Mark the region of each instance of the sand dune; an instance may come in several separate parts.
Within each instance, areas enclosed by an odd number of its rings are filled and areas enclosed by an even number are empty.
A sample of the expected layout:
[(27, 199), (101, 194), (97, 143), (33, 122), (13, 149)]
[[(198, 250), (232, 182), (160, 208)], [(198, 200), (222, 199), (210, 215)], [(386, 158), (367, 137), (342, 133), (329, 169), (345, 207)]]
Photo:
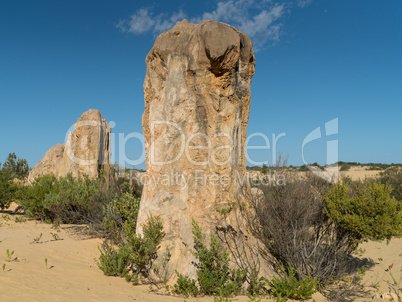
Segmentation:
[(375, 178), (379, 176), (380, 172), (384, 172), (384, 170), (367, 170), (370, 168), (367, 166), (358, 166), (356, 167), (352, 167), (347, 171), (341, 172), (341, 176), (344, 177), (348, 177), (352, 179), (353, 180), (364, 180), (367, 178)]

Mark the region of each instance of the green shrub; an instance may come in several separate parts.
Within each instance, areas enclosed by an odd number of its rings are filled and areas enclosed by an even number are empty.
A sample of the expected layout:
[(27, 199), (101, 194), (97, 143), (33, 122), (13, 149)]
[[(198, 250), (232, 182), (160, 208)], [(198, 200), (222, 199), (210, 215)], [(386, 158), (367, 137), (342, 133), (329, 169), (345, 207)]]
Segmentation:
[(268, 283), (268, 280), (264, 277), (262, 277), (258, 278), (258, 270), (254, 269), (252, 272), (248, 272), (247, 271), (249, 280), (248, 281), (249, 284), (247, 290), (250, 296), (260, 295), (266, 293), (266, 287)]
[(279, 272), (281, 262), (286, 269), (299, 268), (295, 273), (298, 280), (302, 280), (310, 276), (322, 284), (329, 284), (333, 279), (341, 278), (350, 271), (351, 254), (356, 248), (359, 242), (366, 240), (390, 240), (393, 236), (402, 236), (402, 203), (390, 196), (391, 187), (385, 184), (369, 182), (361, 183), (328, 184), (309, 177), (303, 179), (295, 177), (288, 173), (286, 177), (286, 184), (281, 186), (260, 186), (262, 195), (247, 193), (250, 189), (245, 189), (242, 198), (248, 202), (249, 207), (243, 207), (242, 212), (253, 235), (260, 240), (266, 250), (261, 255), (267, 261)]
[(261, 173), (264, 174), (268, 174), (269, 170), (268, 171), (268, 166), (265, 164), (263, 164), (261, 169)]
[(17, 179), (22, 179), (28, 176), (30, 169), (28, 163), (26, 159), (17, 158), (16, 154), (13, 152), (14, 153), (9, 153), (9, 154), (5, 162), (4, 162), (2, 170), (8, 172), (10, 179), (19, 178)]
[(155, 217), (151, 215), (148, 218), (147, 222), (143, 225), (143, 236), (137, 235), (133, 232), (129, 233), (130, 235), (126, 237), (127, 243), (119, 247), (117, 251), (106, 242), (99, 248), (101, 252), (98, 264), (99, 268), (103, 271), (105, 275), (112, 276), (120, 276), (125, 277), (127, 281), (137, 283), (140, 278), (144, 277), (153, 283), (156, 284), (151, 275), (151, 271), (153, 270), (153, 264), (157, 257), (157, 252), (160, 248), (160, 244), (165, 235), (160, 217)]
[(344, 164), (346, 165), (341, 165), (340, 167), (340, 171), (349, 171), (351, 167), (350, 165)]
[(9, 177), (4, 172), (0, 170), (0, 209), (4, 209), (9, 207), (10, 203), (14, 200), (14, 195), (17, 190), (17, 185), (13, 183), (13, 181), (9, 179)]
[(385, 239), (390, 240), (393, 236), (402, 236), (402, 206), (401, 202), (390, 196), (392, 190), (389, 185), (376, 182), (374, 183), (365, 183), (360, 186), (356, 184), (337, 184), (325, 195), (326, 207), (326, 213), (330, 219), (340, 225), (340, 227), (350, 233), (351, 240), (358, 242), (366, 239), (381, 241)]
[(100, 236), (110, 239), (115, 243), (122, 244), (126, 241), (126, 233), (135, 233), (135, 228), (137, 219), (139, 204), (139, 198), (141, 187), (135, 182), (131, 187), (127, 181), (111, 179), (107, 184), (104, 178), (94, 179), (90, 179), (85, 175), (75, 180), (71, 175), (58, 178), (52, 175), (45, 175), (37, 178), (31, 186), (21, 187), (16, 193), (16, 201), (24, 208), (29, 216), (35, 217), (43, 220), (61, 223), (70, 223), (89, 224), (92, 231), (94, 231)]
[(85, 175), (77, 179), (73, 179), (71, 175), (64, 177), (57, 178), (53, 175), (45, 175), (37, 178), (32, 185), (21, 188), (17, 195), (18, 203), (26, 209), (27, 214), (41, 219), (54, 221), (55, 220), (65, 223), (76, 223), (101, 224), (104, 214), (104, 208), (112, 199), (116, 193), (110, 189), (104, 187), (102, 179), (90, 179)]
[(4, 209), (9, 207), (9, 206), (12, 201), (16, 201), (16, 196), (21, 187), (12, 181), (16, 178), (21, 179), (25, 178), (28, 174), (30, 169), (26, 160), (18, 158), (14, 153), (10, 153), (7, 158), (2, 167), (0, 162), (0, 209), (4, 210)]
[(51, 218), (49, 217), (50, 213), (44, 206), (43, 201), (47, 195), (51, 192), (54, 186), (57, 181), (56, 177), (52, 175), (45, 175), (40, 177), (39, 177), (33, 182), (32, 186), (26, 186), (21, 188), (17, 193), (18, 203), (25, 208), (28, 216), (36, 216), (42, 219)]
[(275, 277), (267, 283), (271, 288), (272, 294), (276, 297), (282, 300), (290, 299), (303, 300), (310, 298), (317, 290), (318, 283), (314, 278), (308, 277), (301, 279), (296, 278), (296, 274), (293, 268), (290, 265), (287, 272), (282, 265), (282, 271), (283, 275), (279, 277)]
[(380, 176), (379, 181), (383, 184), (389, 184), (392, 188), (391, 196), (395, 197), (397, 200), (402, 201), (402, 168), (398, 167), (391, 167), (384, 171), (385, 172), (380, 172)]
[(103, 272), (107, 276), (126, 276), (128, 273), (128, 269), (129, 259), (128, 254), (124, 253), (125, 249), (120, 249), (116, 251), (114, 248), (105, 241), (99, 248), (100, 254), (99, 261), (97, 262), (98, 266)]
[(197, 285), (196, 287), (196, 282), (195, 280), (183, 275), (178, 273), (176, 269), (176, 274), (178, 278), (176, 284), (174, 284), (174, 292), (177, 294), (182, 294), (187, 299), (190, 295), (195, 297), (198, 296), (199, 292)]
[(305, 165), (303, 165), (299, 167), (299, 171), (304, 172), (309, 171), (308, 167)]
[(52, 175), (45, 175), (37, 178), (31, 186), (27, 186), (21, 189), (17, 196), (20, 205), (26, 209), (28, 215), (51, 221), (58, 220), (63, 223), (83, 223), (98, 224), (102, 221), (103, 205), (107, 203), (111, 198), (102, 187), (102, 180), (98, 179), (94, 180), (90, 179), (85, 174), (83, 178), (73, 179), (71, 175), (64, 177), (57, 178)]
[(237, 294), (240, 292), (242, 284), (244, 283), (246, 275), (246, 270), (239, 270), (229, 269), (229, 254), (227, 250), (223, 248), (216, 236), (211, 231), (209, 248), (207, 247), (206, 240), (206, 234), (202, 233), (202, 229), (193, 219), (192, 224), (192, 230), (194, 242), (194, 249), (192, 253), (200, 263), (196, 263), (198, 281), (201, 292), (207, 295), (217, 295), (227, 297), (233, 293)]
[(158, 216), (155, 217), (150, 215), (146, 223), (142, 225), (143, 229), (143, 236), (135, 234), (135, 232), (131, 232), (126, 236), (127, 244), (124, 246), (129, 254), (129, 261), (133, 271), (137, 277), (142, 277), (148, 278), (151, 282), (155, 283), (151, 276), (151, 272), (153, 269), (153, 262), (158, 258), (157, 252), (160, 248), (160, 244), (165, 235), (161, 218)]
[(126, 236), (131, 237), (135, 234), (136, 230), (136, 226), (139, 207), (140, 203), (140, 199), (133, 196), (133, 194), (128, 192), (123, 192), (120, 196), (118, 195), (109, 203), (105, 206), (105, 215), (102, 223), (104, 229), (108, 231), (110, 238), (114, 241), (118, 243), (124, 243), (126, 239)]
[(128, 193), (132, 194), (135, 198), (141, 198), (143, 187), (137, 180), (138, 179), (133, 178), (132, 181), (131, 186), (129, 181), (125, 178), (119, 178), (113, 182), (112, 183), (115, 188), (114, 190), (118, 192), (120, 194), (124, 193)]
[(195, 256), (200, 263), (195, 265), (198, 269), (197, 272), (198, 280), (202, 292), (208, 295), (217, 294), (219, 289), (228, 281), (229, 269), (229, 255), (227, 251), (222, 249), (216, 237), (211, 233), (210, 249), (207, 248), (206, 243), (206, 234), (202, 233), (202, 229), (193, 219), (192, 224), (192, 230), (194, 241), (194, 247), (195, 251), (191, 251), (194, 256)]
[(102, 199), (102, 189), (100, 180), (91, 180), (86, 174), (83, 178), (73, 179), (71, 175), (57, 179), (51, 191), (47, 194), (43, 200), (43, 206), (48, 212), (52, 220), (57, 217), (62, 223), (87, 223), (93, 220), (93, 214), (96, 215), (102, 211), (101, 207), (96, 207), (99, 203), (94, 202), (95, 197)]

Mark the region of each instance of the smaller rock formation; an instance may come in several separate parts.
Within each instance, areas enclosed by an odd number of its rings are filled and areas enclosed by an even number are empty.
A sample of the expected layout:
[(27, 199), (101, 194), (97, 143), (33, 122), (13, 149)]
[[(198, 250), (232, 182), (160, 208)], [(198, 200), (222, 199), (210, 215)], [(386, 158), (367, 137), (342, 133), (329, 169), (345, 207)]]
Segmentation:
[(92, 179), (98, 178), (101, 170), (105, 170), (107, 177), (111, 175), (110, 160), (111, 156), (110, 141), (111, 128), (98, 110), (90, 109), (82, 114), (74, 126), (74, 131), (69, 133), (67, 141), (65, 145), (61, 144), (51, 147), (39, 163), (31, 171), (28, 178), (29, 183), (32, 183), (36, 177), (46, 174), (52, 174), (58, 177), (65, 177), (70, 172), (74, 178), (87, 174)]
[(63, 144), (57, 144), (49, 149), (46, 153), (44, 157), (40, 160), (30, 172), (28, 178), (28, 182), (31, 183), (39, 176), (47, 174), (52, 174), (57, 175), (57, 171), (59, 171), (60, 164), (63, 158), (64, 150), (65, 149)]
[(90, 109), (80, 117), (74, 127), (74, 132), (70, 132), (65, 146), (63, 158), (58, 172), (58, 176), (65, 176), (70, 173), (75, 179), (81, 175), (86, 174), (91, 178), (97, 178), (101, 169), (104, 169), (108, 174), (110, 171), (110, 159), (111, 155), (110, 148), (110, 137), (111, 129), (109, 125), (98, 110)]

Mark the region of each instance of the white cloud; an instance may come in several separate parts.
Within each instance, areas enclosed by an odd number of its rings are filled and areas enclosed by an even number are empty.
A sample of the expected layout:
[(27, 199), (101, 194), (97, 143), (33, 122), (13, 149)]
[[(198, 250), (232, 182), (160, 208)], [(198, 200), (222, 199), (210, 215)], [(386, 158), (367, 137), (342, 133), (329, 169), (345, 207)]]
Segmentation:
[[(192, 16), (189, 18), (190, 22), (197, 23), (203, 20), (211, 20), (223, 22), (230, 24), (244, 31), (253, 41), (257, 49), (262, 47), (269, 42), (274, 43), (280, 39), (282, 25), (279, 21), (286, 11), (285, 7), (289, 8), (290, 5), (276, 3), (272, 0), (264, 0), (260, 1), (248, 0), (224, 0), (218, 2), (215, 10), (207, 12), (202, 12), (197, 16)], [(147, 8), (142, 8), (137, 11), (127, 20), (122, 20), (115, 26), (122, 31), (137, 34), (143, 34), (149, 32), (158, 34), (171, 28), (178, 22), (186, 18), (186, 13), (181, 10), (170, 14), (155, 14)], [(303, 7), (310, 4), (313, 0), (297, 0), (297, 6)]]
[(120, 20), (116, 27), (125, 32), (129, 32), (135, 34), (143, 34), (149, 32), (159, 33), (167, 30), (173, 27), (176, 22), (183, 20), (186, 16), (182, 11), (176, 12), (169, 17), (165, 14), (154, 15), (147, 9), (140, 9), (130, 16), (130, 19), (126, 20)]
[(149, 13), (148, 9), (141, 9), (134, 14), (133, 14), (127, 22), (128, 27), (126, 31), (131, 32), (137, 34), (141, 34), (147, 32), (153, 28), (155, 24), (155, 21)]
[(156, 21), (154, 28), (153, 32), (158, 33), (163, 32), (171, 28), (179, 21), (181, 21), (186, 18), (186, 14), (182, 11), (181, 10), (178, 12), (176, 12), (172, 14), (169, 18), (165, 18), (165, 16), (161, 14), (162, 15), (159, 15)]
[(217, 9), (211, 12), (204, 12), (202, 16), (203, 21), (204, 20), (223, 21), (239, 21), (242, 17), (242, 16), (241, 12), (243, 7), (247, 5), (248, 4), (243, 1), (229, 1), (225, 2), (219, 2), (217, 5)]
[(251, 39), (255, 38), (257, 46), (261, 46), (269, 40), (275, 41), (279, 41), (279, 37), (281, 24), (273, 24), (283, 15), (284, 9), (284, 5), (279, 5), (272, 7), (269, 11), (263, 10), (258, 15), (254, 16), (252, 20), (247, 20), (243, 22), (239, 28), (247, 34)]
[(312, 0), (298, 0), (297, 2), (297, 6), (300, 7), (304, 8), (306, 6), (312, 3)]
[(214, 11), (209, 12), (205, 12), (198, 16), (191, 18), (189, 22), (198, 23), (204, 20), (210, 20), (215, 21), (226, 22), (235, 26), (240, 23), (244, 22), (246, 19), (245, 12), (250, 8), (252, 4), (252, 0), (231, 0), (224, 2), (218, 2), (217, 7)]

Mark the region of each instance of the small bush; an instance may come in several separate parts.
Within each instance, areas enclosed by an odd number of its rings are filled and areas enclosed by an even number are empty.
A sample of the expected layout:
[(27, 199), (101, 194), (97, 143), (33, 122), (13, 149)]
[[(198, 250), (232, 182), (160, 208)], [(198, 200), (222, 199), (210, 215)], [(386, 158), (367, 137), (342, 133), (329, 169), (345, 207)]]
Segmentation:
[[(245, 280), (247, 272), (244, 270), (236, 269), (230, 269), (229, 264), (229, 254), (227, 250), (223, 248), (215, 235), (211, 232), (210, 239), (209, 249), (206, 243), (206, 234), (202, 233), (202, 229), (193, 219), (192, 224), (192, 230), (194, 242), (194, 250), (190, 251), (197, 259), (199, 263), (193, 263), (197, 269), (197, 276), (200, 292), (206, 295), (218, 295), (222, 297), (227, 297), (231, 295), (240, 293), (241, 287)], [(186, 280), (191, 283), (192, 280), (180, 278), (181, 281)], [(179, 283), (176, 287), (180, 288)]]
[(268, 282), (268, 280), (264, 277), (262, 277), (258, 278), (258, 274), (259, 272), (255, 269), (251, 272), (247, 272), (248, 274), (248, 283), (249, 285), (247, 289), (248, 293), (252, 296), (259, 295), (266, 293), (266, 289)]
[(262, 242), (266, 249), (261, 255), (275, 268), (279, 271), (282, 263), (288, 271), (292, 268), (299, 268), (295, 272), (298, 281), (310, 276), (321, 283), (326, 284), (350, 272), (350, 256), (360, 242), (364, 240), (389, 240), (393, 237), (402, 235), (402, 204), (390, 196), (391, 190), (390, 186), (379, 183), (368, 182), (363, 184), (355, 183), (348, 183), (332, 185), (313, 177), (299, 178), (286, 174), (286, 184), (281, 186), (260, 186), (261, 195), (241, 193), (252, 209), (244, 206), (243, 213), (253, 234)]
[(392, 167), (385, 170), (386, 171), (380, 173), (380, 176), (379, 181), (383, 184), (388, 184), (390, 185), (392, 189), (391, 196), (396, 197), (394, 198), (402, 202), (402, 168), (400, 167)]
[(339, 184), (334, 186), (325, 197), (327, 207), (326, 212), (330, 219), (338, 224), (349, 233), (352, 240), (359, 241), (367, 239), (381, 241), (385, 239), (390, 240), (393, 236), (402, 236), (402, 206), (401, 202), (390, 196), (392, 189), (389, 185), (376, 182), (374, 183), (366, 183), (361, 186), (346, 184)]
[(201, 227), (193, 220), (193, 227), (192, 231), (195, 244), (192, 254), (198, 259), (199, 263), (194, 265), (198, 268), (197, 272), (198, 280), (202, 292), (208, 295), (219, 294), (226, 297), (235, 292), (239, 292), (241, 286), (244, 281), (245, 274), (239, 271), (229, 270), (229, 253), (221, 245), (213, 233), (210, 236), (210, 248), (208, 249), (206, 245), (206, 235), (202, 233)]
[(43, 175), (45, 176), (38, 177), (31, 186), (26, 186), (21, 188), (17, 193), (16, 197), (20, 205), (26, 209), (26, 214), (31, 217), (36, 216), (42, 219), (50, 218), (50, 214), (48, 210), (44, 206), (43, 201), (47, 195), (52, 191), (54, 185), (57, 180), (56, 176), (50, 175)]
[(21, 180), (25, 178), (28, 174), (30, 169), (26, 160), (18, 158), (14, 153), (10, 153), (7, 158), (2, 167), (0, 162), (0, 209), (5, 210), (3, 209), (8, 208), (11, 202), (16, 200), (16, 195), (20, 188), (21, 187), (12, 181), (16, 178)]
[(97, 261), (98, 266), (103, 272), (107, 276), (124, 276), (128, 274), (128, 264), (129, 256), (123, 252), (121, 252), (125, 250), (116, 250), (110, 245), (106, 241), (98, 248), (101, 254), (100, 255), (98, 263)]
[[(218, 237), (230, 254), (232, 262), (242, 271), (246, 272), (245, 281), (247, 284), (247, 292), (252, 296), (264, 295), (267, 291), (266, 284), (267, 280), (263, 277), (259, 278), (261, 266), (261, 250), (260, 243), (257, 239), (250, 236), (250, 232), (246, 219), (255, 220), (251, 217), (246, 217), (245, 212), (250, 213), (250, 205), (243, 202), (246, 199), (241, 194), (236, 194), (236, 201), (216, 210), (222, 217), (220, 220), (220, 224), (215, 230)], [(252, 196), (261, 195), (259, 189), (254, 188), (247, 192)]]
[(268, 166), (264, 164), (263, 164), (261, 169), (261, 173), (264, 174), (268, 174), (269, 170), (268, 171)]
[(0, 170), (0, 209), (4, 209), (9, 207), (10, 203), (14, 200), (14, 195), (17, 190), (17, 185), (12, 182), (9, 178), (4, 172)]
[(196, 287), (196, 282), (195, 280), (183, 275), (178, 273), (177, 270), (175, 271), (177, 276), (178, 277), (177, 282), (174, 286), (174, 292), (177, 294), (182, 294), (186, 299), (190, 296), (194, 296), (194, 297), (198, 296), (199, 292), (197, 285)]
[(114, 187), (114, 191), (117, 191), (121, 193), (128, 193), (132, 194), (134, 198), (138, 198), (140, 199), (142, 194), (143, 186), (136, 178), (133, 178), (132, 181), (131, 186), (129, 181), (125, 178), (117, 178), (119, 179), (115, 180), (111, 183), (111, 187)]
[(170, 247), (166, 246), (165, 252), (163, 252), (160, 256), (159, 254), (160, 260), (158, 260), (158, 264), (154, 264), (152, 268), (155, 274), (159, 281), (160, 282), (166, 285), (168, 281), (172, 274), (169, 268), (169, 262), (171, 258), (171, 254)]
[(18, 158), (14, 152), (13, 153), (9, 153), (9, 154), (5, 162), (4, 162), (2, 170), (7, 172), (9, 175), (10, 179), (18, 178), (19, 179), (23, 179), (28, 176), (30, 169), (30, 168), (26, 159)]
[(223, 287), (228, 280), (229, 270), (229, 255), (226, 250), (223, 250), (215, 236), (211, 233), (210, 249), (207, 248), (206, 243), (206, 235), (202, 233), (201, 227), (193, 220), (192, 225), (192, 229), (194, 241), (194, 251), (191, 253), (199, 260), (199, 264), (196, 263), (198, 280), (202, 292), (208, 295), (214, 294), (218, 294), (218, 290)]
[(53, 221), (57, 217), (62, 223), (99, 223), (100, 217), (102, 214), (102, 208), (101, 204), (106, 202), (101, 180), (97, 179), (94, 180), (85, 175), (81, 178), (73, 179), (71, 174), (55, 181), (51, 191), (45, 196), (42, 203), (44, 208), (47, 212), (47, 216)]
[(325, 206), (321, 193), (329, 184), (314, 177), (306, 179), (295, 177), (291, 174), (286, 174), (286, 184), (279, 186), (259, 186), (261, 195), (251, 194), (247, 188), (241, 193), (247, 201), (251, 208), (243, 206), (243, 215), (247, 220), (251, 231), (261, 242), (265, 248), (260, 255), (280, 273), (281, 265), (300, 268), (295, 272), (299, 280), (311, 275), (321, 282), (325, 282), (338, 275), (342, 274), (348, 265), (348, 255), (353, 251), (354, 247), (348, 240), (348, 234), (331, 222), (325, 213)]
[(304, 172), (305, 172), (309, 171), (308, 167), (305, 165), (303, 165), (299, 167), (299, 171)]
[(157, 252), (160, 248), (160, 244), (165, 235), (160, 217), (154, 217), (151, 215), (143, 226), (143, 236), (137, 235), (134, 232), (126, 237), (127, 243), (119, 248), (118, 251), (114, 250), (109, 244), (105, 243), (100, 248), (101, 254), (98, 265), (105, 274), (111, 276), (121, 276), (125, 277), (127, 281), (138, 283), (138, 280), (143, 276), (153, 283), (156, 284), (151, 275), (151, 271), (153, 270), (153, 264), (157, 257)]
[(138, 213), (139, 201), (138, 195), (141, 187), (137, 185), (130, 186), (127, 181), (117, 180), (113, 179), (106, 184), (104, 178), (94, 179), (90, 179), (85, 175), (77, 179), (72, 178), (71, 175), (64, 177), (57, 178), (52, 175), (45, 175), (37, 178), (31, 186), (21, 187), (16, 194), (16, 200), (20, 205), (26, 209), (26, 213), (30, 216), (49, 221), (63, 223), (72, 223), (87, 224), (91, 226), (92, 231), (96, 231), (98, 235), (111, 239), (115, 243), (124, 244), (125, 229), (135, 233), (136, 218)]
[(131, 237), (135, 234), (136, 230), (137, 219), (140, 201), (140, 199), (133, 196), (133, 194), (129, 192), (125, 192), (120, 195), (118, 195), (109, 203), (105, 207), (105, 215), (102, 222), (103, 228), (108, 231), (108, 237), (117, 243), (123, 244), (123, 243), (127, 242), (126, 236)]
[(310, 298), (317, 290), (318, 282), (314, 279), (310, 277), (307, 277), (303, 279), (298, 279), (294, 270), (291, 265), (287, 271), (282, 265), (281, 271), (282, 270), (283, 275), (279, 277), (275, 277), (267, 283), (271, 288), (273, 295), (278, 298), (284, 300), (289, 299), (304, 300)]
[(150, 215), (147, 221), (143, 226), (143, 236), (132, 233), (126, 237), (127, 241), (126, 247), (129, 254), (129, 260), (132, 266), (133, 271), (135, 272), (137, 276), (142, 276), (150, 280), (155, 283), (152, 278), (151, 273), (154, 261), (158, 258), (157, 253), (160, 247), (160, 244), (165, 235), (163, 228), (162, 221), (159, 216), (155, 217)]
[(345, 165), (341, 165), (340, 170), (341, 171), (349, 171), (351, 167), (350, 165), (344, 164)]

